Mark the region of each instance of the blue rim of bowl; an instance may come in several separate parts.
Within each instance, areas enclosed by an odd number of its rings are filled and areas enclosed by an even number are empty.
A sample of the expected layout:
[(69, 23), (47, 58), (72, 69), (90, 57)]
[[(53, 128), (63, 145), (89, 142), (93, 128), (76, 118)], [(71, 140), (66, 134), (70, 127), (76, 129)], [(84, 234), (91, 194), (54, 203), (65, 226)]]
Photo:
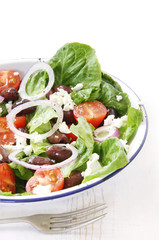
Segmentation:
[[(144, 137), (143, 135), (143, 139), (140, 145), (136, 151), (131, 157), (129, 160), (129, 163), (125, 166), (123, 168), (119, 169), (105, 177), (102, 178), (92, 183), (88, 184), (89, 183), (83, 184), (79, 188), (70, 190), (69, 192), (64, 192), (60, 194), (60, 193), (57, 195), (53, 195), (44, 197), (42, 196), (34, 198), (30, 198), (14, 199), (14, 197), (9, 199), (7, 195), (6, 198), (4, 198), (0, 199), (0, 203), (25, 203), (38, 202), (42, 201), (51, 200), (59, 198), (66, 197), (73, 194), (83, 192), (81, 191), (87, 190), (102, 183), (111, 178), (117, 174), (130, 164), (135, 158), (138, 154), (142, 148), (145, 142), (147, 136), (148, 130), (148, 118), (146, 110), (144, 105), (142, 105), (144, 111), (146, 127)], [(141, 101), (137, 94), (125, 83), (121, 80), (114, 76), (110, 74), (108, 75), (112, 76), (115, 79), (119, 81), (132, 91), (136, 97), (137, 97), (139, 101)], [(83, 185), (85, 186), (82, 186)]]

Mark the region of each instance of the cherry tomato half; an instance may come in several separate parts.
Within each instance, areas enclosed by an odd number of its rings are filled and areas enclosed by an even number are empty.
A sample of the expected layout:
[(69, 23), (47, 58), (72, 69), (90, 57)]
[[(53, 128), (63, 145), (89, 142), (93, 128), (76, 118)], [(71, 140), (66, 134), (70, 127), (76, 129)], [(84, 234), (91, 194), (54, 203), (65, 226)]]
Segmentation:
[(97, 101), (92, 101), (88, 102), (85, 102), (75, 106), (73, 110), (73, 113), (76, 120), (78, 121), (79, 116), (80, 117), (84, 117), (87, 121), (87, 122), (92, 124), (95, 127), (99, 126), (100, 124), (104, 119), (107, 113), (107, 109), (106, 108), (101, 102)]
[(18, 73), (14, 71), (0, 71), (0, 93), (4, 90), (9, 88), (13, 88), (18, 89), (20, 85), (20, 77)]
[[(14, 134), (9, 128), (7, 125), (7, 122), (6, 117), (0, 117), (0, 145), (10, 144), (14, 144), (16, 141), (15, 135)], [(16, 128), (23, 128), (26, 124), (26, 116), (20, 116), (16, 117), (16, 119), (14, 123)]]
[[(65, 135), (66, 135), (69, 140), (70, 138), (70, 142), (76, 141), (77, 140), (77, 136), (75, 135), (71, 132), (69, 133), (65, 133)], [(69, 129), (70, 129), (70, 125), (67, 125)]]
[(50, 185), (50, 191), (53, 192), (58, 191), (63, 189), (64, 183), (64, 178), (62, 172), (59, 168), (54, 168), (56, 169), (46, 170), (40, 170), (40, 169), (35, 172), (33, 177), (30, 178), (27, 182), (26, 187), (26, 191), (30, 193), (33, 193), (33, 189), (39, 185), (44, 186)]
[(12, 192), (13, 194), (16, 193), (15, 184), (15, 176), (13, 171), (10, 166), (6, 163), (1, 163), (0, 166), (0, 190), (3, 192)]

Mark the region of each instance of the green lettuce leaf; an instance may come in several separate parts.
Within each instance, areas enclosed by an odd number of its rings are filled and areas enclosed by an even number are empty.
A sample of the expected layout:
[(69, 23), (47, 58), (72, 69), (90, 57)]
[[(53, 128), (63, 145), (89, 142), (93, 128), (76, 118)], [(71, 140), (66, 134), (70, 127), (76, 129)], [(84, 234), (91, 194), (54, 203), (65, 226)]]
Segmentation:
[[(21, 165), (14, 162), (13, 162), (9, 164), (12, 169), (13, 169), (15, 176), (17, 176), (19, 178), (23, 180), (27, 180), (25, 181), (29, 180), (33, 175), (35, 173), (31, 170), (26, 168)], [(24, 158), (23, 160), (25, 160)]]
[(102, 80), (110, 84), (116, 89), (120, 92), (123, 92), (121, 87), (118, 82), (115, 81), (111, 76), (106, 73), (103, 73), (102, 71)]
[(0, 113), (0, 117), (1, 117), (7, 114), (8, 112), (6, 107), (6, 103), (5, 102), (1, 102), (3, 103), (0, 103), (0, 111), (1, 109)]
[[(122, 92), (117, 89), (120, 87), (114, 87), (111, 82), (111, 84), (107, 82), (102, 80), (101, 85), (101, 89), (100, 94), (98, 98), (98, 100), (104, 104), (107, 108), (113, 108), (118, 112), (119, 116), (125, 115), (127, 112), (130, 106), (130, 101), (127, 94)], [(119, 101), (117, 99), (117, 95), (119, 95), (123, 98)]]
[(101, 143), (95, 142), (94, 147), (94, 152), (98, 154), (100, 156), (99, 161), (102, 167), (102, 169), (98, 170), (98, 171), (84, 177), (86, 178), (83, 179), (83, 183), (91, 180), (98, 177), (106, 176), (115, 171), (125, 166), (129, 161), (126, 154), (123, 146), (118, 138), (108, 138), (108, 139)]
[(29, 96), (33, 96), (38, 94), (42, 92), (46, 87), (48, 83), (48, 74), (46, 72), (42, 71), (36, 73), (31, 75), (26, 85), (26, 91)]
[(93, 150), (94, 143), (93, 136), (93, 131), (94, 127), (90, 124), (83, 118), (82, 117), (78, 119), (78, 123), (79, 124), (75, 125), (72, 124), (70, 129), (72, 133), (78, 136), (76, 143), (76, 147), (78, 150), (79, 154), (76, 160), (69, 164), (61, 168), (62, 171), (64, 175), (64, 177), (68, 177), (72, 171), (80, 167), (87, 162), (90, 155), (92, 154)]
[(50, 130), (51, 128), (50, 120), (53, 118), (57, 117), (57, 113), (54, 111), (52, 107), (40, 106), (38, 106), (33, 117), (31, 119), (27, 126), (29, 130), (30, 133), (37, 132), (41, 134), (46, 132)]
[(73, 93), (72, 92), (71, 96), (75, 103), (78, 104), (82, 101), (95, 100), (99, 94), (101, 79), (101, 70), (100, 65), (95, 54), (94, 49), (87, 45), (75, 42), (73, 43), (68, 43), (58, 50), (57, 52), (49, 62), (50, 66), (53, 68), (55, 75), (55, 85), (65, 85), (71, 87), (73, 87), (79, 83), (83, 84), (83, 89)]
[(138, 128), (141, 122), (143, 117), (142, 112), (138, 109), (134, 109), (136, 108), (131, 107), (128, 112), (128, 117), (126, 122), (124, 123), (123, 124), (119, 130), (120, 130), (120, 138), (124, 140), (131, 141), (131, 140), (136, 132), (136, 131)]

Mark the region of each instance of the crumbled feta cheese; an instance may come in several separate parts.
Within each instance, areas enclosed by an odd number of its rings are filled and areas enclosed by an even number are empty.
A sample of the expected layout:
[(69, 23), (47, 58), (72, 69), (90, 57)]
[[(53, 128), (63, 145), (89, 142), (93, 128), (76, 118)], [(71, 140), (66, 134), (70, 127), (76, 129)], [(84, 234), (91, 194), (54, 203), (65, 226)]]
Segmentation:
[(130, 147), (127, 143), (127, 140), (124, 140), (120, 139), (120, 141), (125, 149), (126, 151), (127, 152), (128, 152)]
[(3, 110), (1, 109), (3, 108), (0, 108), (0, 112), (1, 114)]
[(33, 194), (44, 195), (51, 193), (51, 185), (50, 184), (48, 185), (37, 185), (37, 186), (33, 188)]
[(35, 132), (31, 134), (34, 136), (34, 137), (33, 141), (34, 139), (34, 143), (36, 143), (41, 142), (39, 143), (43, 142), (43, 138), (40, 136), (42, 135), (37, 133), (39, 132)]
[(13, 75), (15, 76), (19, 75), (19, 72), (14, 72)]
[(118, 102), (122, 100), (122, 96), (120, 95), (116, 95), (116, 98)]
[(58, 92), (56, 92), (50, 95), (50, 100), (57, 102), (62, 108), (63, 106), (63, 110), (66, 111), (73, 110), (75, 104), (71, 98), (70, 94), (68, 94), (68, 92), (62, 89), (58, 89)]
[(1, 154), (0, 155), (0, 160), (4, 159), (3, 158)]
[(102, 167), (99, 162), (98, 159), (99, 161), (99, 155), (97, 153), (93, 153), (90, 157), (88, 162), (87, 163), (87, 169), (84, 171), (86, 172), (82, 172), (82, 176), (85, 177), (93, 173), (94, 173), (99, 170), (103, 168)]
[(76, 147), (76, 141), (72, 141), (70, 144), (75, 147)]
[(21, 137), (17, 135), (15, 135), (16, 141), (16, 145), (18, 146), (25, 147), (27, 144), (27, 139), (23, 137)]
[(11, 111), (12, 107), (12, 101), (9, 101), (6, 105), (6, 106), (8, 113)]
[(59, 131), (62, 133), (67, 133), (65, 134), (70, 133), (71, 133), (71, 132), (66, 124), (66, 122), (62, 122), (59, 126)]
[(18, 145), (19, 146), (13, 145), (2, 145), (3, 148), (9, 153), (10, 153), (16, 150), (21, 150), (24, 148), (22, 146)]
[(110, 126), (110, 125), (114, 127), (120, 128), (122, 126), (123, 122), (125, 122), (127, 119), (127, 115), (125, 115), (120, 118), (114, 118), (114, 115), (109, 115), (104, 121), (104, 126)]
[(26, 155), (29, 156), (31, 155), (33, 149), (31, 145), (28, 145), (24, 147), (24, 150), (23, 150)]
[(78, 83), (76, 86), (71, 88), (74, 92), (74, 90), (77, 91), (78, 91), (82, 89), (83, 88), (83, 84), (82, 83)]

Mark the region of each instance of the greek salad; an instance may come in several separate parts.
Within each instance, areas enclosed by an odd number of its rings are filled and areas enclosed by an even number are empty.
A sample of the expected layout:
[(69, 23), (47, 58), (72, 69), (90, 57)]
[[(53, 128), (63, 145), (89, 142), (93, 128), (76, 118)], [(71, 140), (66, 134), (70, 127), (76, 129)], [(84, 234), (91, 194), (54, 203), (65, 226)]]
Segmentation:
[(127, 154), (129, 150), (129, 146), (142, 120), (142, 111), (131, 106), (128, 94), (124, 92), (119, 84), (109, 75), (102, 72), (94, 49), (85, 44), (75, 42), (66, 44), (58, 50), (56, 54), (47, 62), (39, 60), (28, 71), (22, 79), (18, 72), (11, 69), (7, 71), (0, 69), (0, 195), (12, 196), (34, 194), (46, 194), (75, 186), (89, 181), (96, 178), (106, 176), (128, 164), (129, 160)]

